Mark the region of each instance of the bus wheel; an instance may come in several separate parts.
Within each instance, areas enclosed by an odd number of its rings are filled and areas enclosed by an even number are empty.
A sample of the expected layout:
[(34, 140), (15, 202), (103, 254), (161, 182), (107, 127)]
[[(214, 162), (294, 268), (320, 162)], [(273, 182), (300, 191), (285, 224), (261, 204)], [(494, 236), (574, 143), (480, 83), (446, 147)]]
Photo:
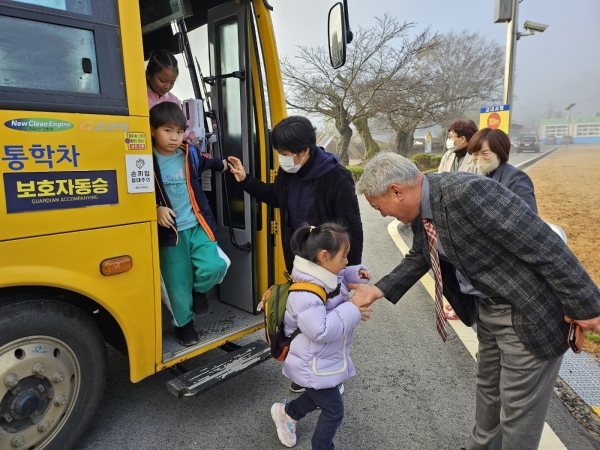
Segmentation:
[(104, 391), (106, 365), (106, 349), (101, 333), (91, 318), (76, 307), (60, 301), (37, 299), (32, 296), (22, 296), (17, 299), (12, 298), (0, 306), (0, 448), (64, 450), (73, 448), (95, 412)]

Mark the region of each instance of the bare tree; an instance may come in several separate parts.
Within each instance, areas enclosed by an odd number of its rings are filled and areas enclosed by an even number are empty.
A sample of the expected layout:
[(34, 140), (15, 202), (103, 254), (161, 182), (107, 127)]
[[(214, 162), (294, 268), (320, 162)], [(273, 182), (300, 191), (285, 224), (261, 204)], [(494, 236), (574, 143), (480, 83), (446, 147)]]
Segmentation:
[(435, 86), (435, 81), (426, 73), (414, 67), (409, 75), (396, 77), (389, 83), (385, 95), (380, 96), (378, 108), (380, 112), (376, 118), (378, 123), (391, 129), (395, 136), (394, 148), (397, 153), (409, 157), (414, 140), (415, 129), (428, 127), (436, 124), (436, 112), (444, 106)]
[[(334, 119), (337, 130), (341, 136), (336, 150), (342, 164), (348, 164), (348, 148), (352, 135), (351, 123), (355, 125), (370, 154), (378, 150), (368, 128), (368, 119), (376, 114), (376, 99), (380, 92), (394, 76), (408, 69), (418, 53), (428, 48), (433, 42), (428, 29), (412, 38), (407, 37), (409, 29), (415, 27), (413, 23), (398, 23), (396, 19), (388, 15), (381, 18), (377, 18), (377, 24), (370, 28), (359, 28), (350, 47), (346, 64), (338, 70), (331, 69), (328, 52), (325, 47), (299, 47), (296, 65), (285, 58), (282, 62), (284, 81), (288, 90), (288, 104), (294, 108), (313, 114), (320, 114)], [(396, 39), (400, 41), (396, 47), (392, 45)]]
[(503, 49), (497, 44), (477, 34), (464, 31), (460, 33), (450, 32), (438, 36), (435, 45), (430, 46), (428, 50), (419, 54), (408, 75), (398, 74), (386, 87), (386, 95), (380, 97), (378, 122), (386, 124), (395, 134), (395, 147), (397, 152), (405, 156), (409, 155), (412, 149), (415, 130), (438, 124), (445, 129), (456, 119), (464, 118), (484, 101), (494, 101), (500, 98), (502, 85)]
[(497, 43), (489, 40), (478, 33), (470, 33), (466, 30), (459, 33), (452, 31), (441, 35), (437, 46), (423, 56), (420, 62), (421, 70), (428, 71), (439, 97), (439, 102), (442, 106), (435, 113), (437, 123), (446, 128), (455, 120), (462, 118), (471, 110), (478, 107), (485, 101), (492, 102), (500, 100), (502, 93), (504, 58), (504, 48)]

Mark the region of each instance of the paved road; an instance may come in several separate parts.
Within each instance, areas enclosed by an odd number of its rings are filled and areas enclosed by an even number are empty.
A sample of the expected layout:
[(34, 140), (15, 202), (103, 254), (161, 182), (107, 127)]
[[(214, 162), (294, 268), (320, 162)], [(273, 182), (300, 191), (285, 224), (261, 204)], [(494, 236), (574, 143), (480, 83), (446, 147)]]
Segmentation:
[[(526, 161), (530, 159), (534, 158), (540, 154), (536, 153), (528, 152), (518, 153), (514, 150), (510, 152), (509, 161), (512, 165), (516, 165)], [(541, 145), (541, 153), (544, 153), (552, 149), (561, 146), (553, 145)]]
[[(351, 354), (359, 374), (346, 383), (345, 401), (346, 415), (335, 441), (340, 450), (457, 449), (464, 445), (474, 420), (474, 400), (475, 362), (451, 328), (448, 342), (443, 344), (434, 328), (434, 303), (419, 283), (395, 306), (384, 300), (376, 302), (373, 320), (358, 326)], [(82, 450), (119, 450), (192, 449), (215, 450), (283, 449), (277, 438), (269, 413), (270, 404), (291, 394), (278, 362), (270, 361), (239, 376), (192, 400), (184, 402), (168, 395), (164, 384), (169, 378), (169, 373), (161, 373), (135, 384), (129, 383), (126, 358), (114, 351), (110, 351), (106, 394), (97, 416), (78, 448)], [(402, 258), (386, 230), (391, 218), (383, 218), (361, 199), (361, 208), (366, 237), (364, 259), (376, 280), (389, 272)], [(600, 450), (558, 400), (553, 398), (548, 422), (570, 450)], [(313, 413), (298, 425), (298, 450), (308, 450), (317, 415)], [(217, 355), (204, 355), (196, 363), (201, 363)], [(262, 332), (257, 332), (251, 338), (262, 339)]]

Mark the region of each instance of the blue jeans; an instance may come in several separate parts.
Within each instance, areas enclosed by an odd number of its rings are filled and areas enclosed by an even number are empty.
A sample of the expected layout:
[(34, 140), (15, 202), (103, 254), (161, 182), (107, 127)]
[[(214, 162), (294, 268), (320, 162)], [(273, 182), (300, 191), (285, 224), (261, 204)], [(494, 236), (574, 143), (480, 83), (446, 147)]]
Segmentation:
[(299, 420), (306, 416), (306, 414), (320, 408), (321, 412), (312, 439), (312, 450), (334, 450), (333, 439), (338, 429), (342, 422), (344, 414), (344, 404), (340, 393), (337, 387), (317, 390), (306, 387), (306, 391), (296, 399), (287, 404), (285, 409), (287, 414), (294, 420)]

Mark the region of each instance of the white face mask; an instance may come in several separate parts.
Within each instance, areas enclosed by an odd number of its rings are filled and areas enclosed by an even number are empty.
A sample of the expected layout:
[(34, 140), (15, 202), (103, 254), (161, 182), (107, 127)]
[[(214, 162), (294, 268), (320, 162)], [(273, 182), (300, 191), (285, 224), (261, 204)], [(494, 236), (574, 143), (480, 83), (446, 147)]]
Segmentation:
[(294, 159), (295, 155), (291, 156), (286, 156), (279, 154), (278, 155), (279, 164), (282, 170), (289, 173), (295, 173), (299, 171), (302, 166), (302, 163), (306, 155), (302, 159), (299, 164), (294, 164)]
[(484, 158), (479, 158), (475, 163), (477, 168), (480, 173), (485, 174), (492, 172), (498, 168), (500, 164), (499, 157), (495, 156), (488, 160), (482, 159)]
[(446, 142), (446, 148), (449, 150), (454, 150), (456, 148), (455, 143), (455, 141), (449, 138), (448, 138)]

